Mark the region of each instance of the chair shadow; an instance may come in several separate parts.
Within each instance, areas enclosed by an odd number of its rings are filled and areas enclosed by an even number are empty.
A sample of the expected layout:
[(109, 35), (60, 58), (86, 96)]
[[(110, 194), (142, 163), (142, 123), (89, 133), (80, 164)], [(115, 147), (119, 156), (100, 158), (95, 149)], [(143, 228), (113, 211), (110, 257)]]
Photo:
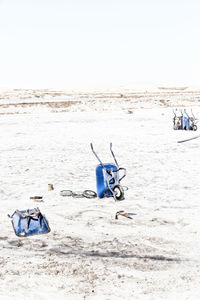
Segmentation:
[(134, 258), (144, 260), (162, 261), (169, 262), (179, 262), (184, 261), (179, 258), (176, 257), (174, 258), (161, 255), (142, 255), (130, 254), (126, 254), (114, 251), (108, 252), (91, 251), (73, 250), (72, 249), (66, 250), (61, 249), (57, 248), (51, 248), (49, 250), (51, 254), (66, 255), (76, 255), (90, 257), (110, 258), (125, 258), (123, 259)]

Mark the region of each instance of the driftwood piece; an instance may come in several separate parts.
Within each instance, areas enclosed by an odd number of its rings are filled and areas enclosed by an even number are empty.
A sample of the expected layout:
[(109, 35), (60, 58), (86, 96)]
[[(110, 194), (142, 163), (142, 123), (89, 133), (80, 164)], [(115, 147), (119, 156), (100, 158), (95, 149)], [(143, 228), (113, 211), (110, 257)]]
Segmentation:
[(43, 199), (43, 196), (32, 196), (29, 198), (35, 202), (45, 202), (41, 199)]
[(183, 140), (177, 142), (180, 143), (187, 142), (188, 141), (199, 138), (200, 136), (200, 135), (197, 135), (197, 136)]

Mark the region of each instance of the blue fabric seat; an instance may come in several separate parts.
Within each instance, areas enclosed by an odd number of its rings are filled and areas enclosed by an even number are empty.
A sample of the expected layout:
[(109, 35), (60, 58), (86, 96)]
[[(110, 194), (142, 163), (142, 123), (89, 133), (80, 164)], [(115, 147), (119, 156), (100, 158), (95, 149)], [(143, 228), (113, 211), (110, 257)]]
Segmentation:
[(15, 234), (20, 237), (25, 237), (34, 235), (43, 234), (50, 232), (50, 228), (48, 222), (46, 218), (40, 211), (37, 207), (36, 209), (32, 209), (24, 210), (21, 211), (17, 210), (14, 212), (12, 216), (7, 215), (12, 219), (12, 223)]
[[(117, 170), (118, 170), (117, 166), (113, 164), (104, 164), (104, 166), (100, 165), (97, 166), (96, 171), (97, 192), (98, 197), (100, 198), (109, 197), (113, 197), (113, 193), (111, 191), (114, 187), (116, 182), (118, 181), (118, 174)], [(114, 178), (110, 175), (109, 174), (109, 173), (111, 170), (114, 177)], [(110, 189), (109, 186), (109, 184), (110, 185)]]

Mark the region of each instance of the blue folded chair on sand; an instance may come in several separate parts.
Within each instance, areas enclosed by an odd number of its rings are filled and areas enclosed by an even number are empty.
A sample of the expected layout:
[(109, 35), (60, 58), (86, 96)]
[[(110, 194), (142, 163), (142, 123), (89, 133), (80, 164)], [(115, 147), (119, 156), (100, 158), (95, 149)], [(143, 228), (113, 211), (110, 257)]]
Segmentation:
[[(115, 201), (125, 200), (124, 199), (124, 190), (120, 183), (122, 179), (126, 176), (126, 169), (124, 168), (119, 168), (119, 166), (112, 150), (112, 143), (110, 143), (110, 150), (112, 155), (115, 162), (115, 164), (107, 163), (108, 164), (103, 164), (100, 159), (97, 155), (93, 148), (92, 142), (90, 145), (92, 150), (92, 151), (98, 160), (100, 164), (96, 166), (96, 172), (97, 190), (97, 194), (99, 198), (109, 197), (113, 197)], [(122, 170), (123, 174), (120, 178), (119, 174)]]
[(20, 211), (18, 210), (15, 211), (12, 216), (8, 215), (12, 220), (12, 223), (15, 234), (20, 237), (25, 237), (35, 235), (44, 234), (50, 232), (50, 228), (47, 220), (45, 216), (40, 212), (39, 208), (34, 208), (36, 209), (29, 209)]

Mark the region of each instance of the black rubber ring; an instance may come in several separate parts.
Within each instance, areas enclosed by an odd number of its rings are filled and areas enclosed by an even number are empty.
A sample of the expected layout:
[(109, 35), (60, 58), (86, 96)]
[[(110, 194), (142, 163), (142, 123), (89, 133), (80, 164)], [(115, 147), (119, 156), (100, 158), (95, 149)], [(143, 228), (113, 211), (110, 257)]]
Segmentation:
[(91, 190), (86, 190), (83, 192), (83, 196), (87, 198), (96, 198), (97, 197), (97, 193)]

